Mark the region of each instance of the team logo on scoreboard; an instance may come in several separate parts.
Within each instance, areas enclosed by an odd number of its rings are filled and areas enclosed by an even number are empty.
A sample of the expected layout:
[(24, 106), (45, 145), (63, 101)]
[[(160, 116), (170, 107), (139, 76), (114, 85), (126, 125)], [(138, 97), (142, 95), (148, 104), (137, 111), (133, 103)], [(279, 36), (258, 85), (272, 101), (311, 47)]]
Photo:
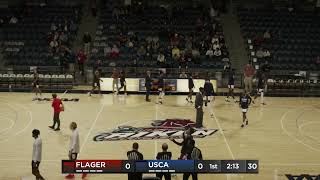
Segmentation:
[[(123, 126), (119, 126), (118, 129), (112, 130), (109, 132), (101, 133), (97, 135), (92, 139), (95, 141), (109, 141), (130, 140), (142, 140), (163, 139), (167, 139), (171, 138), (178, 139), (182, 138), (183, 132), (184, 134), (185, 127), (189, 126), (194, 127), (196, 123), (188, 119), (167, 119), (165, 120), (155, 120), (152, 122), (150, 127), (143, 127)], [(195, 129), (192, 135), (195, 138), (203, 138), (212, 135), (218, 131), (217, 129)]]

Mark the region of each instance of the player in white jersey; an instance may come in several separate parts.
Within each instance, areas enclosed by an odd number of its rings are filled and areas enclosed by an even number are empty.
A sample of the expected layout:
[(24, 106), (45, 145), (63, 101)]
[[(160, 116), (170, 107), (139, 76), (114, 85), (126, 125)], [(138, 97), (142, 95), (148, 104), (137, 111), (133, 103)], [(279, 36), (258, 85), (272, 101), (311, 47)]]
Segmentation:
[(32, 162), (31, 164), (32, 166), (32, 173), (36, 178), (36, 180), (44, 180), (44, 179), (40, 173), (39, 170), (39, 166), (41, 161), (42, 153), (42, 141), (40, 137), (39, 138), (40, 132), (38, 129), (34, 129), (32, 132), (32, 136), (35, 140), (33, 144)]
[[(70, 160), (76, 160), (78, 156), (79, 151), (80, 153), (80, 149), (79, 134), (77, 128), (77, 124), (74, 122), (73, 121), (70, 125), (70, 128), (72, 132), (72, 134), (70, 138), (69, 148), (69, 152), (68, 155)], [(66, 179), (71, 179), (75, 178), (74, 174), (70, 174), (66, 176)], [(84, 179), (87, 175), (88, 174), (84, 173), (82, 175), (82, 179)]]

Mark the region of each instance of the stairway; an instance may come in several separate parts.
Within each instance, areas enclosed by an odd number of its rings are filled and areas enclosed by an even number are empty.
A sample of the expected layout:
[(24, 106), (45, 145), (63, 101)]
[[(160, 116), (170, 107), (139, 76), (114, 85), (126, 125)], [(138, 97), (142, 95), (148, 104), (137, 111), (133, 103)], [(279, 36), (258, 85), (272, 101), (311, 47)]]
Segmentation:
[[(232, 63), (232, 68), (236, 69), (236, 74), (242, 74), (242, 70), (245, 64), (247, 64), (249, 59), (248, 60), (247, 52), (245, 46), (245, 41), (242, 36), (241, 33), (240, 29), (240, 25), (237, 19), (237, 16), (233, 14), (229, 11), (229, 13), (227, 14), (222, 15), (221, 20), (222, 25), (224, 30), (226, 44), (227, 44), (230, 54), (230, 59)], [(241, 84), (241, 77), (237, 76), (236, 80), (236, 84)]]
[[(73, 52), (77, 53), (79, 50), (83, 50), (83, 44), (82, 39), (85, 32), (87, 32), (91, 35), (92, 39), (92, 43), (94, 41), (98, 24), (98, 20), (99, 14), (98, 15), (97, 13), (97, 17), (93, 17), (91, 13), (90, 5), (90, 1), (84, 1), (82, 12), (83, 12), (81, 21), (79, 27), (78, 34), (76, 38), (76, 39), (72, 45), (72, 48)], [(75, 74), (76, 84), (81, 85), (86, 84), (86, 78), (80, 75), (78, 71), (77, 70)], [(100, 12), (100, 9), (98, 9), (98, 13)], [(86, 58), (89, 59), (89, 57)], [(99, 7), (98, 5), (96, 6)], [(92, 49), (92, 44), (91, 47)], [(86, 67), (85, 70), (86, 72)], [(98, 4), (98, 0), (97, 3)]]

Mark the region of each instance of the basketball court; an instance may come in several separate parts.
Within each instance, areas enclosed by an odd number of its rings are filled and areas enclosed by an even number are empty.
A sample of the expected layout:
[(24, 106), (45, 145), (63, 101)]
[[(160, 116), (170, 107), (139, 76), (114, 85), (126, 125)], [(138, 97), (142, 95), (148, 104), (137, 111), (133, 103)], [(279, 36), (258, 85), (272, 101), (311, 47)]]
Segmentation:
[[(42, 156), (40, 171), (47, 180), (61, 180), (65, 179), (61, 171), (61, 159), (67, 159), (70, 131), (68, 127), (71, 121), (77, 122), (80, 135), (80, 151), (79, 159), (127, 159), (126, 152), (131, 149), (133, 140), (104, 141), (94, 141), (94, 136), (119, 128), (117, 126), (150, 127), (153, 120), (176, 119), (186, 119), (195, 120), (195, 111), (192, 104), (187, 104), (184, 96), (165, 96), (164, 105), (155, 105), (156, 96), (150, 96), (153, 102), (149, 103), (144, 101), (144, 95), (115, 96), (110, 94), (101, 96), (97, 95), (90, 97), (85, 94), (65, 94), (64, 98), (80, 98), (79, 102), (65, 101), (65, 112), (61, 113), (61, 132), (51, 131), (47, 126), (52, 125), (52, 109), (50, 101), (32, 101), (33, 93), (0, 93), (0, 180), (34, 180), (31, 171), (31, 159), (33, 139), (31, 135), (32, 129), (36, 128), (40, 130), (43, 143)], [(287, 179), (285, 174), (299, 175), (304, 174), (318, 175), (320, 171), (320, 98), (302, 98), (266, 97), (267, 106), (259, 106), (259, 99), (248, 111), (249, 126), (242, 129), (240, 127), (242, 119), (241, 112), (237, 104), (224, 102), (224, 97), (216, 97), (213, 107), (215, 114), (214, 118), (210, 117), (209, 112), (205, 108), (204, 124), (207, 129), (219, 129), (210, 136), (196, 139), (196, 144), (202, 151), (204, 159), (211, 160), (234, 159), (260, 160), (259, 174), (248, 175), (244, 174), (227, 175), (223, 174), (211, 174), (199, 175), (199, 180), (235, 180), (239, 179), (252, 180)], [(169, 144), (169, 150), (173, 152), (173, 158), (177, 159), (180, 154), (180, 147), (176, 145), (167, 139), (157, 140), (137, 140), (140, 146), (139, 151), (143, 153), (145, 159), (154, 159), (157, 152), (161, 150), (161, 144), (165, 142)], [(126, 174), (90, 174), (87, 179), (94, 180), (123, 180), (128, 178)], [(172, 179), (182, 180), (182, 175), (179, 174)], [(52, 94), (45, 94), (42, 96), (50, 98)], [(81, 175), (76, 175), (76, 179), (81, 179)]]

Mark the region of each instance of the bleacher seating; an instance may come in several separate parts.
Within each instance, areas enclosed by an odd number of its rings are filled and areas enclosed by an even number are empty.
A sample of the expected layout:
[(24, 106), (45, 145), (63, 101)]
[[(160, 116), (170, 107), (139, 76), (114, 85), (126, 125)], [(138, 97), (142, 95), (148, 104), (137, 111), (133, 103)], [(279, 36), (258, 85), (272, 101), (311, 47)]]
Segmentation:
[[(181, 41), (178, 47), (181, 51), (185, 51), (186, 37), (193, 37), (193, 47), (199, 44), (203, 40), (207, 46), (211, 46), (211, 40), (214, 34), (223, 36), (223, 32), (222, 27), (218, 19), (211, 21), (208, 15), (203, 15), (208, 11), (204, 8), (183, 7), (185, 8), (173, 8), (171, 19), (164, 7), (144, 7), (143, 11), (134, 10), (134, 6), (129, 10), (119, 4), (120, 1), (108, 1), (105, 6), (105, 10), (100, 13), (99, 24), (91, 55), (90, 64), (99, 59), (103, 61), (103, 66), (108, 67), (116, 66), (119, 67), (151, 67), (155, 68), (159, 67), (174, 68), (179, 68), (179, 62), (171, 57), (171, 51), (174, 46), (170, 46), (170, 38), (174, 33), (178, 33)], [(222, 69), (224, 64), (223, 60), (228, 60), (228, 52), (227, 48), (224, 50), (227, 55), (218, 57), (207, 58), (205, 55), (206, 48), (203, 54), (200, 50), (200, 57), (195, 60), (193, 59), (187, 62), (189, 68), (201, 68)], [(113, 44), (117, 45), (120, 51), (120, 56), (116, 58), (109, 57), (104, 54), (104, 48)], [(148, 48), (147, 38), (154, 38), (159, 39), (159, 48), (152, 49), (152, 43), (149, 51)], [(146, 47), (147, 52), (151, 54), (148, 58), (142, 58), (137, 56), (137, 51), (142, 46)], [(165, 66), (157, 64), (157, 57), (160, 51), (164, 53), (166, 60)], [(203, 31), (197, 29), (197, 21), (199, 17), (203, 18), (202, 21), (204, 27)], [(133, 49), (127, 46), (128, 41), (122, 42), (122, 37), (132, 40), (134, 44)], [(115, 18), (115, 9), (119, 10), (119, 18)], [(213, 26), (215, 26), (213, 31)]]
[[(248, 53), (256, 67), (259, 68), (259, 65), (265, 61), (265, 58), (257, 58), (256, 51), (260, 48), (269, 50), (271, 54), (271, 57), (267, 59), (273, 70), (284, 70), (307, 71), (320, 71), (320, 65), (319, 59), (320, 53), (320, 22), (319, 20), (320, 16), (312, 12), (290, 12), (287, 10), (279, 10), (247, 9), (239, 9), (238, 14), (239, 20), (243, 36), (248, 42)], [(264, 39), (263, 35), (266, 31), (270, 31), (271, 39)], [(255, 43), (257, 40), (262, 42)]]
[[(74, 76), (70, 74), (39, 74), (39, 78), (40, 84), (41, 89), (69, 89), (73, 87), (74, 81)], [(33, 76), (33, 74), (27, 74), (1, 73), (0, 76), (0, 87), (5, 89), (10, 88), (32, 88)]]
[[(4, 55), (5, 65), (16, 66), (56, 66), (60, 65), (60, 58), (56, 58), (56, 54), (51, 52), (49, 48), (48, 35), (51, 31), (51, 25), (54, 24), (57, 26), (57, 32), (60, 33), (63, 31), (68, 34), (69, 42), (70, 43), (74, 40), (77, 34), (78, 26), (80, 19), (80, 7), (43, 6), (29, 6), (22, 8), (14, 8), (0, 9), (0, 18), (5, 19), (14, 16), (18, 19), (18, 23), (12, 23), (6, 22), (1, 25), (0, 35), (0, 39), (3, 43), (4, 48), (3, 53)], [(67, 29), (62, 31), (65, 21), (67, 22)]]

